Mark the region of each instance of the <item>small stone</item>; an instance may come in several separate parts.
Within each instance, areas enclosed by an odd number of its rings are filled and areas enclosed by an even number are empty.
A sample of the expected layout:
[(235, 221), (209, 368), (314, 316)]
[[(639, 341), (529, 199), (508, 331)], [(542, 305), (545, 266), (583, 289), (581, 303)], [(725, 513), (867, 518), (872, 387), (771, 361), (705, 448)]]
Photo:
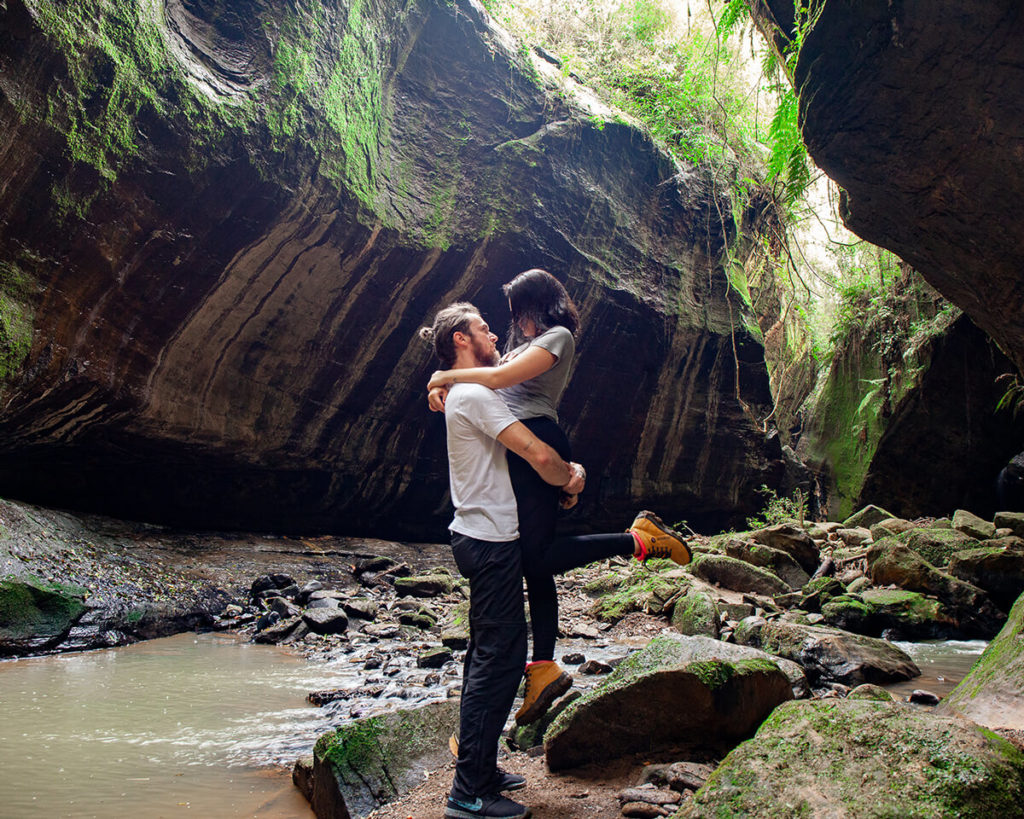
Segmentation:
[(562, 662), (567, 665), (579, 665), (587, 661), (584, 654), (578, 652), (574, 652), (563, 655)]
[(613, 670), (611, 666), (605, 663), (595, 660), (590, 660), (583, 663), (578, 669), (578, 673), (588, 675), (605, 674), (609, 673)]
[(453, 660), (452, 652), (446, 648), (435, 648), (420, 655), (417, 659), (417, 667), (436, 669), (440, 668), (448, 662)]
[(920, 689), (915, 689), (909, 696), (908, 701), (915, 704), (934, 706), (939, 704), (941, 698), (932, 692)]
[(626, 789), (618, 794), (619, 803), (636, 802), (645, 802), (649, 804), (660, 805), (678, 804), (681, 798), (679, 792), (669, 789), (660, 789), (651, 784), (646, 784), (639, 787)]

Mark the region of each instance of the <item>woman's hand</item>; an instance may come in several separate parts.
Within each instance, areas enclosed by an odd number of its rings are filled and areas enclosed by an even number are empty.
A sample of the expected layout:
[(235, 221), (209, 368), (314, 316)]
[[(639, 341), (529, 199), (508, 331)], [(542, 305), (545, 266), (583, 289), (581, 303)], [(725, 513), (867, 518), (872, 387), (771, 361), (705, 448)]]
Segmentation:
[(428, 391), (428, 406), (431, 411), (436, 412), (444, 412), (445, 402), (448, 391), (447, 387), (434, 387)]
[(567, 492), (561, 491), (559, 499), (559, 507), (564, 510), (572, 509), (578, 503), (578, 495), (566, 493)]
[(453, 383), (453, 377), (446, 371), (435, 371), (428, 382), (427, 388), (429, 392), (435, 388), (442, 387), (446, 389)]

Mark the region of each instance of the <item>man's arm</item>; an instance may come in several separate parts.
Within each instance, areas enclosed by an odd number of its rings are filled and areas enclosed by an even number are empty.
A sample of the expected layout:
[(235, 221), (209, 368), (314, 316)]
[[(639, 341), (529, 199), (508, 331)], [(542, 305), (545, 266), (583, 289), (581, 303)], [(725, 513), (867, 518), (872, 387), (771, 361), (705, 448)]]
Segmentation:
[(517, 421), (504, 429), (496, 439), (508, 449), (526, 460), (545, 482), (563, 488), (567, 493), (575, 495), (583, 490), (585, 479), (582, 468), (578, 469), (563, 460), (554, 449), (539, 439), (521, 422)]

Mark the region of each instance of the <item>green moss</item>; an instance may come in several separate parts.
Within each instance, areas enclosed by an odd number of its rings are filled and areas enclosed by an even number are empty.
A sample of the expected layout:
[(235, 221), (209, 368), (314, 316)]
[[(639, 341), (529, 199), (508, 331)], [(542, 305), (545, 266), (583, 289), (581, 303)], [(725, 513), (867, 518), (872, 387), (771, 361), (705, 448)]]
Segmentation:
[(8, 638), (19, 639), (55, 636), (67, 630), (85, 611), (83, 600), (88, 594), (86, 589), (76, 586), (52, 582), (31, 576), (18, 577), (8, 576), (0, 580), (0, 632)]
[(32, 347), (34, 310), (29, 297), (30, 279), (12, 262), (0, 262), (0, 382), (12, 380), (19, 372)]
[(380, 739), (385, 725), (382, 717), (371, 717), (350, 723), (334, 732), (322, 735), (317, 741), (314, 748), (314, 755), (331, 763), (336, 767), (358, 771), (383, 765), (384, 757)]

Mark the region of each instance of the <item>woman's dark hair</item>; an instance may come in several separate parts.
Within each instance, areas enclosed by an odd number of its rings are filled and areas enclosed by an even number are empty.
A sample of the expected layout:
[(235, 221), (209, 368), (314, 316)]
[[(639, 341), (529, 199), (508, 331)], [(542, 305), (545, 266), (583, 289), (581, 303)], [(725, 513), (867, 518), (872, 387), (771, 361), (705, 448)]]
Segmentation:
[(503, 287), (503, 292), (510, 302), (511, 322), (505, 347), (506, 352), (522, 344), (527, 340), (521, 328), (526, 319), (532, 321), (538, 335), (555, 326), (563, 326), (575, 336), (579, 330), (580, 322), (577, 309), (564, 286), (549, 273), (541, 269), (531, 269), (519, 274)]

